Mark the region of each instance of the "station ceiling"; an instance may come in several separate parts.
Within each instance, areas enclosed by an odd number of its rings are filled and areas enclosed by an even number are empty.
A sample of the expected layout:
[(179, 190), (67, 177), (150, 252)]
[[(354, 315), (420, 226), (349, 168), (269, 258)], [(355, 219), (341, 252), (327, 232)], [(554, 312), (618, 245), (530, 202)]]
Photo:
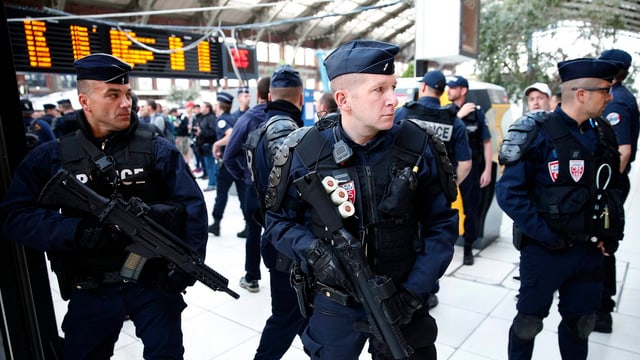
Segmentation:
[[(43, 6), (73, 14), (114, 14), (102, 20), (141, 25), (160, 24), (164, 26), (192, 32), (202, 32), (217, 27), (222, 28), (226, 36), (242, 41), (260, 41), (286, 43), (290, 45), (326, 49), (334, 48), (339, 44), (355, 38), (366, 38), (394, 43), (401, 48), (400, 57), (411, 60), (415, 51), (414, 43), (415, 33), (415, 1), (427, 1), (423, 0), (220, 0), (69, 0), (37, 1), (5, 0), (5, 2), (25, 5), (39, 2)], [(618, 12), (625, 23), (625, 29), (636, 33), (640, 32), (640, 0), (627, 1), (601, 1), (604, 11)], [(567, 0), (564, 5), (569, 9), (576, 9), (593, 4), (594, 0)], [(481, 0), (464, 0), (476, 2)]]

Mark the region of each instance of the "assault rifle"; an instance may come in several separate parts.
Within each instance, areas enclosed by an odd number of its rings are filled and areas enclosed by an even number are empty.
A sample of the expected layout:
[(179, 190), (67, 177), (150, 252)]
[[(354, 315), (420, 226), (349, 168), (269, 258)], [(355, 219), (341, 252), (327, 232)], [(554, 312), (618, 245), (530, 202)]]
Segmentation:
[(127, 248), (130, 253), (121, 270), (120, 275), (124, 280), (136, 281), (147, 259), (154, 258), (161, 258), (169, 262), (169, 267), (183, 271), (215, 291), (223, 291), (236, 299), (240, 296), (228, 288), (228, 279), (204, 264), (202, 257), (193, 250), (181, 239), (154, 221), (148, 216), (149, 206), (140, 199), (132, 196), (127, 202), (121, 196), (116, 195), (109, 199), (98, 194), (67, 171), (61, 170), (49, 180), (41, 192), (38, 203), (47, 206), (65, 207), (85, 212), (96, 216), (99, 222), (116, 226), (134, 241)]
[(332, 247), (341, 264), (346, 270), (355, 299), (362, 305), (367, 314), (369, 325), (373, 335), (388, 346), (394, 358), (399, 359), (407, 358), (413, 353), (413, 349), (409, 346), (399, 328), (398, 320), (400, 316), (393, 308), (388, 306), (386, 302), (397, 290), (390, 278), (374, 274), (363, 255), (362, 243), (350, 234), (343, 226), (342, 218), (326, 191), (318, 174), (312, 172), (295, 180), (294, 182), (303, 199), (313, 207), (323, 223), (332, 235), (331, 242)]

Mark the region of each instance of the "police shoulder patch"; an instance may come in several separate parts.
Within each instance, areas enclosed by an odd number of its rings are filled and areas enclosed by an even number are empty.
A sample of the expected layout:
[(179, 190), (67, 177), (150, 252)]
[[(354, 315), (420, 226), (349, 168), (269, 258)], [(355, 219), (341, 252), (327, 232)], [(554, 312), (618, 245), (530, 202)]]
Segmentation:
[(610, 123), (610, 124), (614, 126), (620, 123), (621, 119), (619, 114), (615, 112), (610, 112), (606, 117), (606, 118)]
[(224, 128), (226, 125), (226, 121), (221, 119), (217, 122), (217, 126), (220, 128)]

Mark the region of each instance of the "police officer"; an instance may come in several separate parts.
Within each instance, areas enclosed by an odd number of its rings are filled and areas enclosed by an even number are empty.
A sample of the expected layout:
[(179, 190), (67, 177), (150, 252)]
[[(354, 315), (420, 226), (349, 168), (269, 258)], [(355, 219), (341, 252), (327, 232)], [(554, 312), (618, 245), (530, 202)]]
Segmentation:
[(456, 183), (460, 185), (468, 175), (472, 165), (471, 154), (465, 126), (461, 119), (456, 116), (456, 109), (452, 107), (441, 107), (440, 103), (440, 99), (445, 89), (446, 83), (446, 79), (443, 73), (439, 70), (433, 70), (426, 73), (420, 83), (419, 96), (418, 102), (412, 101), (408, 102), (396, 111), (395, 120), (412, 119), (418, 119), (424, 121), (435, 130), (436, 134), (444, 141), (447, 146), (448, 153), (454, 167), (456, 174)]
[[(181, 313), (186, 308), (181, 292), (195, 281), (182, 272), (170, 272), (165, 263), (148, 260), (138, 282), (123, 282), (118, 275), (127, 254), (123, 248), (130, 242), (127, 235), (97, 221), (94, 217), (67, 209), (63, 205), (61, 210), (38, 205), (38, 196), (48, 180), (63, 167), (102, 196), (109, 197), (115, 192), (127, 199), (132, 196), (139, 197), (152, 207), (151, 216), (177, 224), (172, 230), (195, 251), (204, 257), (207, 238), (207, 210), (201, 191), (175, 146), (154, 132), (150, 126), (140, 123), (131, 111), (130, 65), (111, 55), (96, 53), (76, 60), (78, 100), (82, 107), (77, 113), (81, 134), (70, 134), (46, 143), (30, 152), (16, 169), (11, 186), (0, 208), (3, 237), (46, 252), (59, 281), (62, 297), (70, 302), (62, 324), (64, 335), (64, 356), (68, 359), (106, 359), (111, 357), (124, 320), (129, 317), (144, 345), (144, 358), (182, 359), (184, 351), (181, 326)], [(104, 168), (93, 161), (96, 151), (106, 156), (108, 163), (99, 162)], [(170, 216), (177, 212), (184, 216)]]
[(53, 123), (53, 130), (56, 137), (58, 138), (65, 134), (73, 132), (80, 128), (76, 115), (75, 111), (70, 100), (68, 99), (62, 99), (57, 102), (60, 112), (60, 116), (55, 119)]
[(241, 87), (237, 89), (238, 109), (231, 114), (238, 120), (242, 115), (246, 113), (250, 107), (251, 98), (249, 88), (247, 87)]
[[(620, 70), (613, 80), (612, 85), (612, 92), (613, 100), (607, 104), (603, 114), (613, 127), (618, 141), (618, 149), (621, 155), (620, 170), (627, 178), (631, 167), (631, 163), (635, 160), (640, 124), (640, 117), (636, 99), (630, 91), (623, 85), (623, 81), (627, 78), (632, 59), (631, 55), (624, 50), (616, 49), (611, 49), (603, 52), (599, 57), (600, 59), (619, 62), (621, 66)], [(615, 257), (613, 254), (605, 259), (604, 286), (602, 305), (597, 314), (596, 325), (594, 331), (608, 333), (612, 333), (612, 320), (611, 313), (616, 305), (613, 297), (616, 293), (616, 274)]]
[(305, 127), (292, 132), (283, 144), (275, 158), (266, 199), (267, 208), (265, 238), (286, 256), (300, 262), (304, 271), (314, 277), (317, 291), (313, 292), (313, 311), (302, 337), (302, 342), (312, 359), (356, 359), (369, 338), (369, 350), (376, 359), (392, 359), (388, 346), (369, 332), (367, 315), (361, 304), (353, 301), (351, 286), (347, 279), (351, 271), (341, 265), (329, 243), (333, 237), (311, 202), (300, 198), (295, 180), (316, 176), (320, 178), (331, 176), (342, 190), (333, 190), (346, 195), (353, 204), (353, 216), (343, 206), (344, 230), (363, 242), (367, 260), (375, 274), (389, 276), (397, 290), (384, 302), (401, 316), (396, 321), (414, 352), (411, 359), (435, 359), (436, 324), (423, 303), (450, 262), (457, 233), (458, 217), (442, 189), (446, 188), (449, 197), (456, 195), (453, 175), (442, 141), (437, 151), (432, 145), (439, 139), (427, 135), (428, 130), (411, 121), (394, 123), (394, 111), (398, 102), (394, 90), (396, 85), (394, 58), (399, 50), (397, 46), (383, 42), (364, 40), (353, 40), (340, 46), (325, 58), (324, 63), (331, 82), (331, 90), (339, 107), (341, 119), (335, 126), (320, 130), (316, 127)]
[(41, 119), (34, 119), (33, 116), (34, 111), (33, 104), (29, 99), (21, 99), (20, 103), (23, 121), (25, 130), (27, 146), (28, 150), (31, 150), (37, 146), (55, 138), (54, 134), (50, 125), (45, 121)]
[(39, 118), (45, 121), (50, 125), (54, 124), (53, 123), (53, 121), (58, 115), (58, 111), (55, 104), (47, 103), (42, 106), (44, 107), (43, 108), (45, 113), (42, 117)]
[(472, 245), (480, 233), (479, 220), (481, 216), (481, 189), (489, 185), (492, 177), (492, 154), (491, 135), (482, 109), (474, 103), (466, 101), (469, 85), (467, 80), (461, 76), (455, 76), (447, 82), (449, 99), (458, 109), (456, 116), (464, 121), (472, 156), (472, 165), (469, 174), (459, 185), (465, 217), (464, 222), (464, 244), (463, 265), (473, 265), (474, 261), (472, 250)]
[[(266, 105), (266, 120), (253, 132), (248, 137), (245, 147), (248, 153), (247, 158), (251, 158), (251, 168), (255, 186), (253, 190), (257, 194), (258, 216), (264, 224), (265, 196), (267, 190), (271, 168), (278, 148), (292, 131), (304, 125), (302, 118), (303, 96), (303, 83), (298, 71), (289, 65), (280, 65), (273, 73), (270, 80), (269, 101)], [(292, 261), (277, 250), (267, 237), (261, 243), (263, 261), (269, 270), (271, 293), (271, 315), (266, 322), (254, 360), (280, 359), (288, 349), (297, 334), (301, 334), (306, 322), (299, 309), (296, 294), (289, 280)]]
[(499, 205), (514, 222), (514, 243), (520, 250), (520, 285), (516, 315), (510, 328), (508, 349), (509, 359), (531, 359), (535, 337), (543, 328), (543, 319), (547, 317), (556, 291), (560, 298), (558, 309), (562, 319), (558, 327), (559, 348), (563, 359), (587, 359), (588, 337), (594, 326), (596, 312), (601, 305), (603, 259), (615, 251), (624, 225), (623, 193), (624, 180), (618, 170), (620, 162), (615, 135), (610, 125), (599, 117), (611, 98), (611, 81), (619, 70), (615, 63), (599, 59), (581, 58), (558, 63), (558, 70), (562, 83), (562, 105), (550, 113), (543, 111), (527, 113), (511, 126), (501, 148), (500, 162), (505, 165), (504, 172), (496, 185), (496, 194)]
[[(217, 95), (217, 103), (215, 109), (215, 114), (217, 119), (216, 128), (216, 133), (217, 139), (212, 148), (212, 152), (215, 159), (219, 162), (216, 177), (217, 189), (212, 214), (213, 222), (209, 227), (209, 231), (218, 237), (220, 234), (220, 223), (224, 213), (228, 199), (228, 194), (231, 187), (235, 182), (238, 195), (245, 192), (245, 182), (234, 179), (227, 169), (223, 161), (223, 156), (225, 149), (233, 130), (234, 125), (237, 120), (230, 112), (234, 96), (227, 92), (221, 91)], [(244, 208), (244, 197), (239, 197), (241, 207)], [(256, 293), (259, 288), (252, 288)]]

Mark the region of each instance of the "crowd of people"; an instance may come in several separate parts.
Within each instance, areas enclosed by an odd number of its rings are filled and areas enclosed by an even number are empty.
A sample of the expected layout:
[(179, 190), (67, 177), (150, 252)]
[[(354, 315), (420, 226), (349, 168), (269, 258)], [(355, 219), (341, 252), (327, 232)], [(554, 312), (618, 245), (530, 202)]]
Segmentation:
[[(470, 83), (463, 76), (446, 77), (439, 69), (426, 72), (420, 81), (419, 100), (397, 106), (395, 64), (398, 46), (380, 41), (352, 40), (337, 47), (324, 60), (331, 87), (317, 102), (317, 125), (303, 126), (303, 84), (300, 74), (291, 65), (281, 65), (257, 83), (257, 103), (252, 105), (249, 88), (217, 91), (215, 101), (187, 102), (182, 113), (177, 108), (165, 109), (154, 99), (138, 99), (129, 84), (130, 65), (108, 54), (93, 54), (75, 61), (80, 109), (73, 109), (68, 99), (44, 105), (45, 115), (35, 118), (31, 101), (21, 101), (25, 129), (36, 141), (15, 172), (11, 187), (0, 205), (3, 236), (47, 253), (69, 306), (63, 322), (65, 358), (110, 358), (124, 319), (132, 320), (144, 345), (144, 358), (183, 358), (181, 314), (187, 305), (181, 295), (196, 280), (164, 259), (148, 262), (139, 282), (124, 281), (118, 272), (131, 243), (130, 234), (62, 204), (53, 207), (40, 204), (37, 198), (49, 179), (63, 168), (102, 196), (139, 197), (149, 205), (149, 215), (204, 257), (210, 234), (219, 237), (230, 188), (235, 185), (246, 226), (237, 236), (245, 238), (245, 273), (238, 285), (250, 293), (260, 292), (260, 261), (269, 269), (271, 306), (254, 359), (280, 359), (298, 335), (311, 359), (357, 359), (366, 345), (373, 359), (436, 359), (437, 321), (429, 313), (438, 303), (439, 280), (452, 260), (456, 240), (463, 239), (463, 265), (474, 266), (473, 246), (480, 235), (480, 191), (493, 181), (491, 136), (483, 109), (466, 99)], [(635, 158), (640, 124), (637, 101), (624, 85), (632, 60), (628, 52), (612, 48), (596, 58), (571, 59), (556, 64), (562, 86), (555, 94), (545, 82), (535, 82), (523, 91), (528, 111), (511, 125), (497, 155), (504, 170), (495, 187), (498, 204), (513, 222), (513, 242), (520, 255), (517, 313), (508, 332), (508, 359), (531, 359), (536, 335), (540, 332), (556, 292), (560, 293), (558, 342), (563, 359), (587, 359), (589, 334), (593, 331), (611, 333), (616, 290), (615, 253), (624, 235), (624, 204), (630, 189), (628, 174)], [(459, 230), (459, 213), (451, 204), (461, 197), (464, 232)], [(215, 190), (210, 222), (204, 195)], [(445, 91), (451, 104), (441, 105)], [(208, 182), (202, 189), (196, 178)]]

